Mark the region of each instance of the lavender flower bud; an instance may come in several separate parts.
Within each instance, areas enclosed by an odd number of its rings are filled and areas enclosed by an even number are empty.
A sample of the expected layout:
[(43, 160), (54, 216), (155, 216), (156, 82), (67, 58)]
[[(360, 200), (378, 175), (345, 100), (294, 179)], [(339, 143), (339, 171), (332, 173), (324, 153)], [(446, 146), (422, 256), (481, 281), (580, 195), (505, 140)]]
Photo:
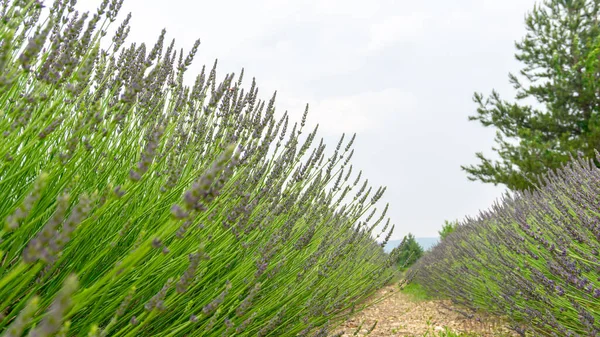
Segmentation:
[(78, 278), (74, 275), (69, 275), (65, 281), (61, 290), (58, 292), (47, 313), (40, 323), (29, 333), (29, 337), (39, 337), (52, 336), (58, 332), (65, 315), (71, 307), (71, 296), (74, 294), (78, 287)]
[(189, 257), (190, 263), (187, 269), (184, 274), (180, 279), (176, 286), (176, 290), (178, 293), (182, 293), (186, 292), (189, 286), (195, 275), (198, 266), (200, 261), (201, 253), (190, 254)]
[(11, 324), (6, 331), (4, 337), (20, 337), (31, 322), (31, 321), (34, 316), (39, 304), (39, 299), (36, 295), (30, 299), (25, 307)]
[(14, 230), (19, 227), (21, 221), (25, 219), (38, 200), (40, 199), (42, 191), (46, 187), (48, 180), (48, 173), (41, 173), (36, 181), (33, 186), (31, 193), (27, 196), (23, 202), (14, 212), (14, 213), (6, 218), (6, 225), (8, 230)]
[(145, 304), (144, 308), (148, 311), (152, 311), (154, 309), (158, 309), (156, 310), (162, 311), (165, 309), (164, 304), (164, 299), (169, 288), (170, 288), (172, 281), (172, 279), (168, 279), (167, 281), (160, 291), (155, 295)]

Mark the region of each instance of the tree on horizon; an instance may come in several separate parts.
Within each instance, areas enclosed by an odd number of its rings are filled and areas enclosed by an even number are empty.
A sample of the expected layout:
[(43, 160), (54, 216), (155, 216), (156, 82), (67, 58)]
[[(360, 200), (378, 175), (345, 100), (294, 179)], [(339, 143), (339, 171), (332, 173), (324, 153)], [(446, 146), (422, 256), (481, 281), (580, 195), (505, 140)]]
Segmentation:
[(393, 250), (391, 254), (397, 254), (396, 265), (402, 270), (406, 269), (415, 263), (424, 253), (423, 249), (416, 240), (413, 234), (410, 233), (404, 237), (400, 245)]

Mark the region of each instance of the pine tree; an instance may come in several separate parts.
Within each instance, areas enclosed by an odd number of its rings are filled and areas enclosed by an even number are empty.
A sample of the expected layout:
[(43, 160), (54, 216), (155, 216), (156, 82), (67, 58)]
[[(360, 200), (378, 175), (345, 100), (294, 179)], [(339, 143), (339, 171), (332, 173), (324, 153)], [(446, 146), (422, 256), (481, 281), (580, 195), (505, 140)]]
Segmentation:
[(438, 233), (440, 236), (440, 241), (443, 241), (446, 237), (457, 229), (459, 225), (459, 224), (458, 220), (452, 221), (445, 220), (445, 222), (442, 228)]
[(527, 35), (515, 45), (517, 50), (516, 59), (524, 64), (519, 77), (509, 73), (509, 81), (517, 91), (514, 102), (502, 100), (496, 90), (486, 99), (479, 93), (474, 94), (474, 100), (478, 106), (477, 114), (468, 118), (473, 121), (479, 121), (483, 126), (497, 129), (495, 141), (497, 145), (493, 149), (499, 156), (498, 160), (487, 159), (481, 152), (475, 155), (480, 161), (479, 165), (462, 166), (470, 179), (489, 183), (506, 185), (510, 190), (521, 190), (529, 188), (537, 182), (537, 177), (548, 170), (560, 167), (573, 156), (582, 155), (589, 158), (595, 158), (594, 150), (600, 150), (600, 128), (598, 79), (600, 75), (600, 69), (598, 65), (600, 45), (600, 28), (598, 20), (600, 13), (600, 0), (546, 0), (525, 16)]
[(396, 262), (399, 268), (403, 270), (409, 267), (413, 264), (423, 255), (424, 251), (423, 249), (416, 240), (413, 234), (409, 233), (408, 235), (404, 237), (400, 245), (394, 249), (398, 251), (390, 253), (397, 256)]

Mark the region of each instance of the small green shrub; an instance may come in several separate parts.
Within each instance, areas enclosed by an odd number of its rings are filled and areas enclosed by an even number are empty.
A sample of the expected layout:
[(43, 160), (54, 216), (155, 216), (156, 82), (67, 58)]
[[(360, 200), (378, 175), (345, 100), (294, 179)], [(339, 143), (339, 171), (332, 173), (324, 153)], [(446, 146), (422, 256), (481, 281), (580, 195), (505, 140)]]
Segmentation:
[(402, 288), (402, 292), (410, 296), (411, 299), (417, 301), (423, 301), (432, 300), (432, 295), (428, 294), (425, 288), (419, 284), (415, 282), (409, 282), (409, 283), (403, 286)]
[(392, 250), (393, 251), (389, 253), (396, 262), (397, 267), (401, 270), (405, 270), (411, 266), (424, 254), (424, 250), (418, 243), (412, 233), (410, 233), (404, 237), (400, 245)]
[(445, 220), (445, 222), (442, 228), (438, 233), (440, 236), (440, 241), (442, 241), (450, 234), (456, 230), (456, 229), (459, 225), (458, 221), (453, 221), (451, 222), (447, 220)]

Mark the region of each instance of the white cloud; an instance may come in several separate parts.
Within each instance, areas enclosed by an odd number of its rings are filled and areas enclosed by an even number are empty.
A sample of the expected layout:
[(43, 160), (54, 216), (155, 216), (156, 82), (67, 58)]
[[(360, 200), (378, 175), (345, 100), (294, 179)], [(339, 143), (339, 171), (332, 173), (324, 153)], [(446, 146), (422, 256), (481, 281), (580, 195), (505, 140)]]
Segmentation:
[(307, 99), (308, 94), (301, 97), (292, 97), (283, 93), (278, 96), (278, 102), (279, 112), (288, 111), (294, 121), (299, 120), (306, 103), (309, 102), (309, 115), (307, 120), (308, 126), (319, 124), (319, 128), (322, 133), (328, 135), (338, 135), (342, 133), (360, 133), (375, 132), (383, 128), (397, 118), (408, 117), (416, 110), (417, 102), (416, 97), (411, 93), (398, 88), (389, 88), (379, 91), (367, 91), (352, 95), (328, 97), (320, 100), (316, 99)]
[(368, 51), (376, 51), (395, 43), (402, 42), (413, 41), (426, 33), (426, 23), (431, 20), (431, 15), (424, 13), (415, 12), (408, 15), (399, 15), (386, 17), (382, 21), (372, 24), (370, 28), (370, 40), (367, 47)]
[(310, 0), (311, 9), (315, 14), (345, 18), (362, 19), (371, 19), (378, 11), (381, 7), (381, 2), (377, 1), (351, 0)]

